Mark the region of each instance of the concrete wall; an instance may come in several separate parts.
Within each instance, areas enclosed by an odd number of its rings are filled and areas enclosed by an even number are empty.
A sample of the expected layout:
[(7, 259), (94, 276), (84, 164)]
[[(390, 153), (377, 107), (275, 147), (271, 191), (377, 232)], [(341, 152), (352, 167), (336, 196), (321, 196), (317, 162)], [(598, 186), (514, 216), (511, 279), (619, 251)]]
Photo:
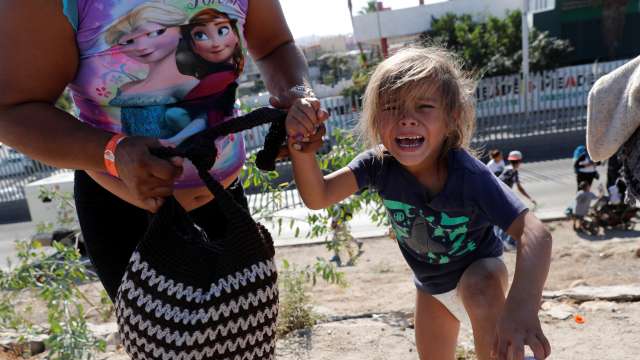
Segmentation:
[(430, 29), (432, 17), (440, 17), (447, 13), (464, 14), (470, 14), (478, 19), (482, 19), (488, 15), (503, 17), (507, 10), (521, 9), (521, 0), (450, 0), (437, 3), (396, 10), (382, 11), (354, 17), (354, 32), (357, 41), (364, 42), (374, 41), (382, 37), (387, 38), (415, 35)]

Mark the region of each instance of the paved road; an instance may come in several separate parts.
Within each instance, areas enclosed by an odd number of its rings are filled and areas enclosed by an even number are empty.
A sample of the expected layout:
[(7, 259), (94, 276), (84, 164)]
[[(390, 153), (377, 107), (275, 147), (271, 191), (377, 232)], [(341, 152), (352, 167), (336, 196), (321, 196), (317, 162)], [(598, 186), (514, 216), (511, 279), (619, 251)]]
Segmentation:
[[(563, 217), (563, 211), (573, 198), (575, 194), (575, 176), (573, 172), (571, 159), (562, 159), (558, 160), (524, 163), (521, 169), (521, 181), (526, 190), (537, 200), (538, 205), (534, 212), (542, 219), (551, 219)], [(35, 225), (29, 222), (24, 222), (0, 226), (0, 267), (5, 265), (4, 258), (8, 255), (13, 255), (13, 239), (27, 237), (34, 232)], [(302, 222), (298, 222), (301, 236), (296, 237), (294, 231), (283, 225), (282, 233), (278, 234), (275, 223), (265, 223), (271, 228), (277, 246), (281, 246), (303, 244), (318, 241), (317, 239), (308, 239), (303, 236), (309, 228)], [(357, 237), (367, 237), (384, 235), (387, 229), (375, 227), (365, 215), (358, 215), (351, 222), (352, 233)], [(278, 214), (287, 218), (304, 219), (311, 211), (303, 207), (298, 207), (282, 211)], [(604, 180), (605, 170), (602, 166), (599, 170)], [(594, 189), (598, 184), (594, 182)], [(288, 220), (283, 222), (288, 225)]]

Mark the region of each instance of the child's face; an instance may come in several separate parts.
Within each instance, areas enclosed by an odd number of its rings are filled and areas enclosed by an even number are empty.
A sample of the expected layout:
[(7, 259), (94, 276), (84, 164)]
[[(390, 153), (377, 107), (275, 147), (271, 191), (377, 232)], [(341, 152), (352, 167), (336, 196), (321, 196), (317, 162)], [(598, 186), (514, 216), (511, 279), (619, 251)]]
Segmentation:
[(444, 113), (441, 99), (439, 94), (432, 94), (418, 99), (404, 111), (393, 103), (383, 103), (379, 114), (381, 121), (381, 137), (384, 146), (400, 163), (412, 170), (418, 171), (425, 169), (436, 161), (448, 131), (447, 126), (447, 119)]
[(224, 18), (217, 18), (207, 24), (194, 27), (191, 31), (191, 36), (193, 40), (194, 51), (203, 58), (208, 61), (215, 63), (220, 63), (228, 61), (232, 58), (235, 49), (238, 42), (238, 38), (233, 30), (230, 22)]
[(503, 160), (503, 158), (502, 154), (498, 154), (494, 157), (494, 161), (497, 162), (499, 162)]
[(148, 22), (137, 28), (135, 32), (126, 35), (121, 38), (119, 43), (123, 48), (123, 52), (132, 59), (144, 64), (149, 64), (157, 62), (172, 54), (176, 49), (180, 39), (180, 32), (178, 27), (166, 27), (159, 24)]

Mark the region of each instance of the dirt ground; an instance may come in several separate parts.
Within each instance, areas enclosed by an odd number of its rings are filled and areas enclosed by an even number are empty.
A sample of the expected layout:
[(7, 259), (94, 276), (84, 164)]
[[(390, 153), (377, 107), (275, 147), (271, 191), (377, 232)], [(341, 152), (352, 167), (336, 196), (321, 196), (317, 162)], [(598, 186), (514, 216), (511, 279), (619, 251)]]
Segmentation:
[[(355, 266), (339, 268), (345, 273), (349, 286), (344, 288), (320, 282), (309, 289), (314, 310), (322, 319), (313, 329), (297, 331), (278, 341), (277, 360), (307, 359), (315, 360), (328, 359), (352, 360), (359, 359), (417, 359), (412, 321), (416, 291), (411, 279), (411, 273), (393, 239), (388, 238), (364, 239), (363, 254)], [(576, 235), (568, 222), (554, 222), (546, 224), (552, 232), (554, 240), (552, 263), (545, 290), (559, 290), (581, 285), (598, 286), (640, 284), (640, 257), (635, 253), (640, 247), (640, 231), (611, 231), (599, 237)], [(564, 300), (571, 312), (582, 316), (586, 320), (580, 325), (571, 317), (565, 320), (554, 319), (542, 309), (540, 313), (543, 329), (552, 346), (551, 359), (569, 360), (640, 359), (640, 302), (589, 302), (581, 304)], [(323, 245), (277, 248), (278, 265), (285, 259), (299, 267), (314, 263), (317, 256), (328, 259), (330, 255)], [(460, 359), (474, 360), (472, 334), (468, 327), (462, 326), (459, 338)], [(99, 300), (99, 284), (85, 285), (85, 295)], [(121, 351), (98, 355), (96, 359), (128, 359)], [(515, 263), (515, 252), (506, 252), (505, 261), (512, 276)], [(559, 305), (560, 301), (546, 301), (542, 308)], [(90, 321), (102, 322), (97, 314)]]
[[(350, 286), (344, 289), (320, 283), (311, 289), (313, 302), (318, 313), (334, 318), (347, 317), (347, 320), (326, 322), (315, 326), (311, 331), (302, 331), (279, 342), (278, 359), (342, 359), (418, 359), (415, 349), (414, 332), (411, 325), (415, 299), (415, 289), (411, 279), (411, 273), (394, 241), (388, 238), (364, 240), (364, 253), (355, 267), (342, 267)], [(545, 290), (559, 290), (569, 288), (579, 284), (593, 286), (640, 284), (640, 260), (635, 251), (640, 248), (640, 232), (612, 230), (600, 237), (577, 235), (568, 222), (555, 222), (546, 224), (553, 233), (554, 243), (551, 267)], [(573, 318), (558, 320), (541, 311), (540, 316), (544, 332), (552, 344), (552, 359), (571, 360), (640, 359), (640, 302), (618, 303), (593, 302), (581, 304), (564, 301), (586, 321), (579, 325)], [(278, 249), (277, 256), (298, 264), (309, 264), (318, 256), (329, 256), (322, 246), (305, 247)], [(462, 359), (476, 359), (471, 353), (473, 347), (472, 333), (468, 327), (462, 327), (459, 338)], [(506, 252), (505, 261), (512, 276), (515, 264), (515, 252)], [(549, 301), (544, 307), (560, 304), (556, 301)]]

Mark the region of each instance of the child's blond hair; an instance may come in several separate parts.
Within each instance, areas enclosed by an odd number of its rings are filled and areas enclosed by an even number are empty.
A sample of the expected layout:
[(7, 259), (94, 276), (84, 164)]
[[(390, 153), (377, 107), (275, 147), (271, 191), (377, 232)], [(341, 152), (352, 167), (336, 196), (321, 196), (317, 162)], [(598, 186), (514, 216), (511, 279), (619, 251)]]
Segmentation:
[(393, 103), (398, 115), (403, 117), (405, 112), (415, 106), (416, 99), (435, 91), (439, 93), (445, 115), (449, 116), (447, 136), (440, 154), (444, 156), (451, 148), (461, 148), (470, 149), (470, 142), (475, 126), (475, 81), (461, 69), (461, 63), (452, 53), (440, 47), (411, 47), (399, 51), (379, 64), (371, 76), (364, 95), (363, 110), (358, 125), (361, 135), (369, 147), (375, 147), (381, 143), (381, 110), (390, 103)]

